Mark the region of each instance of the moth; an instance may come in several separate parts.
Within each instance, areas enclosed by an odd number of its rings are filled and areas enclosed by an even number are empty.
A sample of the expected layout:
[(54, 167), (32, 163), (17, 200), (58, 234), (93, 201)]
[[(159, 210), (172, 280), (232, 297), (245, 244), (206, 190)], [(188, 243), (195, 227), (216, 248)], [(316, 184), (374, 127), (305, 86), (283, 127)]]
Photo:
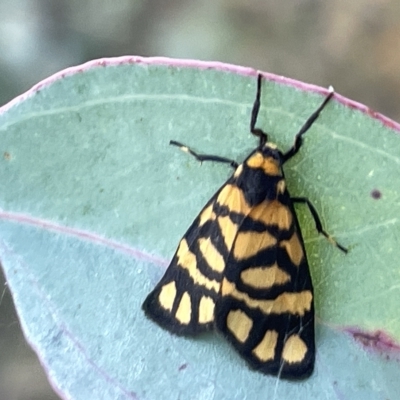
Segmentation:
[(258, 145), (241, 164), (220, 156), (200, 154), (175, 140), (169, 143), (194, 156), (199, 161), (210, 161), (226, 163), (235, 169), (233, 174), (207, 203), (181, 240), (174, 256), (165, 274), (144, 302), (142, 307), (146, 315), (163, 328), (177, 335), (194, 336), (210, 330), (216, 330), (227, 340), (252, 368), (262, 373), (274, 375), (288, 379), (304, 379), (313, 373), (315, 356), (313, 287), (301, 232), (293, 203), (303, 203), (307, 205), (315, 221), (316, 229), (343, 252), (347, 252), (346, 248), (337, 243), (323, 228), (315, 208), (306, 197), (289, 197), (282, 166), (298, 152), (303, 142), (303, 136), (312, 125), (334, 94), (332, 87), (320, 106), (307, 120), (295, 137), (293, 146), (286, 152), (280, 151), (275, 144), (269, 142), (267, 134), (256, 126), (260, 105), (262, 77), (259, 73), (257, 80), (257, 91), (251, 114), (250, 132), (258, 138)]

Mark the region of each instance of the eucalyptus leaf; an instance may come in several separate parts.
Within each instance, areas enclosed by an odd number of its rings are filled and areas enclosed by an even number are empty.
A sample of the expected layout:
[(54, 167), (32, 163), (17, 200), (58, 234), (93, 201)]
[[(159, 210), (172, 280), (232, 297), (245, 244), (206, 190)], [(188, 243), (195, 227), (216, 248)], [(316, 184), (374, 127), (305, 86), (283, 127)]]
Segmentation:
[[(307, 196), (317, 208), (326, 230), (351, 251), (346, 256), (317, 233), (307, 207), (296, 206), (315, 287), (317, 323), (317, 368), (309, 380), (292, 383), (251, 371), (235, 351), (216, 334), (193, 339), (172, 336), (145, 318), (140, 305), (162, 275), (180, 239), (203, 206), (232, 172), (225, 164), (201, 163), (167, 144), (172, 139), (189, 145), (199, 152), (215, 154), (242, 161), (258, 142), (249, 132), (250, 114), (256, 90), (256, 70), (218, 64), (129, 57), (97, 61), (61, 72), (0, 109), (0, 209), (0, 258), (27, 339), (36, 351), (54, 388), (63, 398), (140, 399), (308, 399), (397, 398), (400, 389), (399, 366), (400, 319), (398, 315), (400, 280), (399, 258), (400, 172), (400, 138), (397, 125), (337, 95), (306, 135), (301, 151), (285, 167), (288, 188), (293, 196)], [(325, 90), (266, 74), (258, 123), (282, 150), (289, 149), (300, 126), (320, 103)], [(383, 331), (394, 343), (384, 348), (375, 341), (358, 341), (353, 329), (365, 332)]]

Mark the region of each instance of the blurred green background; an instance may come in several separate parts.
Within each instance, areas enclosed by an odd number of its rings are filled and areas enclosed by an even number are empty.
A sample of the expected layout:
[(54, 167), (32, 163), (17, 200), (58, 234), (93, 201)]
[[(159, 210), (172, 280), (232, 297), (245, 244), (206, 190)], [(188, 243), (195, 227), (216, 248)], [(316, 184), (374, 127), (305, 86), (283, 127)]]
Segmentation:
[[(238, 0), (58, 0), (0, 0), (0, 105), (5, 104), (41, 80), (62, 69), (97, 58), (125, 55), (162, 56), (222, 61), (251, 67), (326, 87), (332, 83), (338, 93), (362, 103), (400, 122), (400, 2), (393, 0), (299, 0), (295, 1), (265, 0), (242, 1)], [(0, 286), (0, 400), (57, 400), (35, 355), (24, 340), (6, 283), (1, 275)]]

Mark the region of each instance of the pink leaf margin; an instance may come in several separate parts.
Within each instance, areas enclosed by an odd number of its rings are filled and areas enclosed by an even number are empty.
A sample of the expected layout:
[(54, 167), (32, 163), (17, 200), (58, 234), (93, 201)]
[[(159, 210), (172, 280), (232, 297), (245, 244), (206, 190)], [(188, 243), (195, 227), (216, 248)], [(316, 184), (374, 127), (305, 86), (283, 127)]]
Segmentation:
[(378, 354), (383, 354), (387, 357), (391, 357), (400, 362), (400, 344), (382, 330), (378, 330), (374, 331), (363, 330), (358, 327), (347, 327), (343, 329), (343, 332), (349, 335), (366, 351)]
[[(134, 55), (109, 58), (103, 58), (90, 61), (80, 65), (67, 68), (56, 73), (38, 83), (26, 92), (22, 94), (0, 108), (0, 115), (19, 103), (23, 101), (55, 82), (68, 76), (84, 72), (89, 69), (103, 67), (134, 64), (137, 65), (148, 65), (195, 69), (202, 70), (213, 70), (246, 76), (253, 77), (260, 73), (269, 81), (296, 88), (305, 91), (326, 94), (328, 90), (315, 85), (306, 83), (293, 79), (282, 76), (256, 70), (252, 68), (214, 61), (205, 61), (186, 59), (176, 59), (164, 57), (143, 57)], [(396, 131), (400, 132), (400, 124), (362, 104), (335, 93), (335, 100), (347, 107), (361, 112), (380, 122), (385, 126)]]

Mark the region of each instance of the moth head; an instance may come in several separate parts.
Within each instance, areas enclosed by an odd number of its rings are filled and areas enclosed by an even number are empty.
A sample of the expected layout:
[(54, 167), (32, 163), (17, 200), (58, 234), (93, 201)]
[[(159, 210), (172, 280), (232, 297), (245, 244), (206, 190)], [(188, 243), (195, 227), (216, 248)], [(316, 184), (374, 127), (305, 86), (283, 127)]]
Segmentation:
[(264, 171), (264, 173), (270, 176), (277, 176), (281, 175), (281, 158), (280, 153), (276, 145), (267, 141), (263, 146), (255, 151), (250, 155), (246, 161), (247, 167), (254, 169), (259, 169)]

